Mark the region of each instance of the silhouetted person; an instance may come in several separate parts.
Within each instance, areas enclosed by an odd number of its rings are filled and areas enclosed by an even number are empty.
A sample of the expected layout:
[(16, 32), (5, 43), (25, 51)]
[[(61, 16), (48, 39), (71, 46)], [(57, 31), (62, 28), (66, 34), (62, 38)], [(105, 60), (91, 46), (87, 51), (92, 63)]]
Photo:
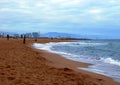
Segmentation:
[(35, 38), (35, 42), (37, 42), (37, 38)]
[(51, 37), (51, 40), (53, 40), (53, 37)]
[(23, 35), (21, 35), (21, 38), (23, 38)]
[(9, 35), (7, 35), (7, 40), (9, 40)]
[(26, 42), (26, 36), (24, 34), (23, 43), (24, 45)]

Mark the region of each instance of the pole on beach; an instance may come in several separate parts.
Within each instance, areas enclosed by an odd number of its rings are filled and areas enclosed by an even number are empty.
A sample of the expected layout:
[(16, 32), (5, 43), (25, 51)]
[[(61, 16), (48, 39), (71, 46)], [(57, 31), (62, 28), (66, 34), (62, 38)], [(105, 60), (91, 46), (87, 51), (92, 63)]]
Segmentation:
[(23, 43), (24, 45), (26, 42), (26, 36), (24, 34)]

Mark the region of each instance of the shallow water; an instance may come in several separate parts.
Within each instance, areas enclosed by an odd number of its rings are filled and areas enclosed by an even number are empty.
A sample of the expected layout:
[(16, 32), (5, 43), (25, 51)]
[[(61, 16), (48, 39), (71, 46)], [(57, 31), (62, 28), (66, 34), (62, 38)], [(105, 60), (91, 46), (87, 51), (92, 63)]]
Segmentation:
[(75, 60), (73, 61), (85, 62), (93, 64), (95, 65), (93, 65), (88, 68), (81, 68), (77, 67), (80, 69), (81, 69), (94, 72), (108, 76), (119, 82), (120, 82), (120, 40), (84, 40), (81, 41), (67, 42), (51, 43), (42, 44), (36, 43), (32, 46), (36, 47), (34, 48), (46, 50), (51, 52), (59, 54), (67, 58), (68, 59)]

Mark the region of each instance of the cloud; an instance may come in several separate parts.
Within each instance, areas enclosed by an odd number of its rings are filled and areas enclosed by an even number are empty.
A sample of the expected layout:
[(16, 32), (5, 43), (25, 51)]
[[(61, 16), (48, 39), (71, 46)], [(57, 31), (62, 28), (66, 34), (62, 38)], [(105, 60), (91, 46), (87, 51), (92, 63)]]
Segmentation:
[[(84, 3), (84, 0), (71, 0), (61, 3), (61, 6), (74, 6), (82, 4), (83, 1)], [(56, 1), (57, 1), (58, 0), (56, 0)], [(65, 1), (66, 0), (64, 0), (64, 1)]]
[[(1, 0), (0, 3), (0, 25), (4, 26), (1, 28), (7, 28), (8, 25), (11, 26), (11, 29), (14, 28), (22, 27), (23, 26), (25, 30), (32, 29), (33, 32), (33, 28), (37, 30), (39, 30), (39, 28), (47, 29), (52, 29), (52, 28), (56, 29), (61, 27), (61, 30), (64, 30), (70, 28), (74, 30), (74, 26), (77, 29), (81, 30), (82, 29), (93, 29), (104, 28), (104, 25), (106, 28), (106, 30), (110, 26), (111, 30), (113, 26), (119, 28), (120, 26), (119, 24), (120, 20), (120, 10), (119, 12), (120, 6), (120, 0), (103, 0), (105, 1), (97, 0), (98, 1), (94, 0)], [(108, 25), (105, 25), (106, 23)], [(15, 24), (17, 25), (14, 25)]]
[(1, 10), (0, 8), (0, 12), (12, 12), (19, 13), (28, 14), (33, 13), (29, 10), (17, 9), (13, 8), (15, 9), (11, 8), (2, 8)]
[(102, 13), (103, 10), (99, 9), (93, 9), (89, 10), (89, 13), (96, 14), (98, 14)]
[(39, 2), (41, 3), (36, 3), (35, 6), (38, 7), (42, 7), (46, 6), (46, 4)]
[(69, 0), (50, 0), (50, 2), (55, 3), (63, 3)]

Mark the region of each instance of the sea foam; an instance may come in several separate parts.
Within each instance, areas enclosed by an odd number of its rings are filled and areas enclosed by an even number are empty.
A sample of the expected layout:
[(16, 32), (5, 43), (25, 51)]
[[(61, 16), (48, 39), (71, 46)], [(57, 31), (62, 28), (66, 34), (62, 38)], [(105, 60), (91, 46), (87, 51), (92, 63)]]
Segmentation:
[[(111, 56), (107, 57), (103, 57), (110, 52), (112, 52), (112, 49), (109, 49), (105, 47), (108, 46), (112, 46), (112, 45), (106, 42), (105, 43), (97, 42), (88, 41), (85, 41), (81, 42), (57, 42), (59, 43), (53, 42), (42, 44), (38, 43), (34, 43), (33, 46), (34, 47), (37, 49), (39, 49), (47, 51), (61, 55), (66, 58), (69, 59), (80, 62), (84, 62), (94, 64), (88, 68), (81, 68), (77, 67), (80, 69), (89, 71), (98, 73), (104, 75), (108, 76), (120, 82), (119, 79), (120, 81), (120, 61), (112, 58)], [(86, 51), (90, 51), (91, 54), (92, 50), (94, 55), (96, 53), (101, 54), (102, 52), (102, 56), (88, 55), (84, 55), (88, 53), (88, 54), (90, 53)], [(100, 51), (101, 53), (98, 52)], [(113, 53), (114, 55), (114, 50)], [(96, 48), (98, 49), (95, 49)], [(66, 51), (67, 50), (69, 51)]]
[[(69, 59), (75, 60), (79, 61), (80, 59), (75, 59), (78, 58), (83, 58), (91, 59), (91, 61), (90, 63), (94, 62), (92, 60), (94, 59), (95, 60), (96, 59), (96, 61), (102, 61), (102, 62), (116, 65), (120, 66), (120, 61), (116, 60), (113, 59), (108, 57), (108, 58), (93, 58), (89, 57), (91, 58), (88, 57), (90, 56), (86, 57), (83, 55), (77, 55), (70, 53), (62, 51), (60, 51), (52, 50), (52, 47), (56, 45), (69, 45), (67, 44), (72, 45), (79, 45), (77, 44), (81, 45), (80, 44), (84, 45), (85, 43), (71, 42), (60, 42), (56, 43), (53, 42), (49, 43), (42, 44), (38, 43), (34, 43), (33, 46), (34, 47), (37, 49), (40, 49), (45, 50), (50, 52), (59, 54), (63, 55)], [(96, 43), (96, 44), (91, 43), (91, 44), (88, 45), (106, 45), (104, 44)], [(71, 56), (73, 57), (70, 57)], [(83, 60), (85, 59), (82, 59)]]

